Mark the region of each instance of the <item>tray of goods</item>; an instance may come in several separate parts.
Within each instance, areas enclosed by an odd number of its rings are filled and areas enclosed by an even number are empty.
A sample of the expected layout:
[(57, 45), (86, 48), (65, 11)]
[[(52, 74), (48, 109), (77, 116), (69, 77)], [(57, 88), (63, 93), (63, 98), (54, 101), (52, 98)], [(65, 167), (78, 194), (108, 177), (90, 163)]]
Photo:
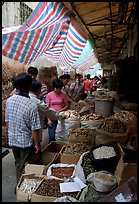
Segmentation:
[(57, 178), (62, 179), (72, 177), (74, 177), (75, 165), (76, 164), (65, 164), (60, 163), (56, 164), (52, 164), (51, 167), (50, 165), (47, 171), (47, 176), (51, 178)]

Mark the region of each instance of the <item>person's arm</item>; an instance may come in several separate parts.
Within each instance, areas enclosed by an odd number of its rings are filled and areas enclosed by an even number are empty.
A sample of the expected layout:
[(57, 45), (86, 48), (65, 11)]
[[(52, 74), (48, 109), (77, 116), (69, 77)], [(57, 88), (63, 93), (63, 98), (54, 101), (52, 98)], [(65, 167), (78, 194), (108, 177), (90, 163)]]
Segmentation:
[(76, 102), (82, 98), (80, 97), (84, 94), (85, 90), (83, 83), (82, 86), (81, 84), (77, 92), (75, 97), (74, 98), (74, 99)]
[(69, 103), (75, 103), (77, 102), (73, 101), (67, 94), (67, 96)]
[(72, 83), (70, 86), (70, 90), (71, 92), (74, 91), (76, 84), (76, 82)]
[(49, 118), (51, 119), (49, 120), (55, 120), (59, 119), (59, 113), (57, 111), (53, 109), (48, 107), (48, 105), (44, 102), (38, 99), (38, 108), (41, 113), (45, 116)]
[(59, 112), (61, 112), (67, 110), (69, 106), (69, 104), (65, 105)]
[(52, 126), (52, 122), (50, 118), (47, 118), (48, 122), (47, 121), (48, 126), (52, 127), (50, 126)]
[(37, 153), (41, 151), (41, 146), (40, 141), (39, 137), (40, 139), (39, 134), (39, 129), (37, 130), (32, 130), (32, 135), (34, 144), (36, 151), (35, 153)]
[(30, 109), (30, 114), (29, 116), (30, 122), (32, 133), (33, 145), (35, 146), (36, 152), (37, 153), (41, 150), (40, 137), (40, 132), (41, 126), (40, 115), (39, 113), (37, 104), (33, 103), (32, 104), (32, 109)]

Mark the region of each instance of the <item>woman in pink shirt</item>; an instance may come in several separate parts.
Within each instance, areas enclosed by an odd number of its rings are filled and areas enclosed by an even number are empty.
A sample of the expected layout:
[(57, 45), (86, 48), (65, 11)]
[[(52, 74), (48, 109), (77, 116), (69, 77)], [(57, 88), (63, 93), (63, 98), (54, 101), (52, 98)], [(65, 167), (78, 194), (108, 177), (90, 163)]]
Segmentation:
[[(57, 79), (53, 81), (53, 91), (49, 92), (46, 97), (46, 100), (45, 100), (48, 106), (53, 109), (59, 112), (66, 110), (67, 110), (69, 103), (68, 104), (68, 99), (67, 95), (63, 92), (61, 91), (63, 86), (63, 84), (61, 80), (59, 79)], [(49, 119), (48, 124), (49, 125), (48, 128), (49, 142), (54, 141), (55, 141), (55, 133), (58, 122), (58, 120), (54, 120), (50, 121)]]

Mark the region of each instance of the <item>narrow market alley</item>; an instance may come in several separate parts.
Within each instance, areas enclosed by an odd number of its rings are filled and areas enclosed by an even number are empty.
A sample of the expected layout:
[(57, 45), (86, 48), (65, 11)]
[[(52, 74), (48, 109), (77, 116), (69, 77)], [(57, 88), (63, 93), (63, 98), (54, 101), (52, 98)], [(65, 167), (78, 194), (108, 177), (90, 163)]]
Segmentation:
[(2, 129), (2, 202), (119, 202), (137, 202), (137, 105), (138, 101), (137, 78), (138, 61), (137, 52), (137, 1), (128, 2), (123, 0), (116, 2), (17, 2), (2, 2)]

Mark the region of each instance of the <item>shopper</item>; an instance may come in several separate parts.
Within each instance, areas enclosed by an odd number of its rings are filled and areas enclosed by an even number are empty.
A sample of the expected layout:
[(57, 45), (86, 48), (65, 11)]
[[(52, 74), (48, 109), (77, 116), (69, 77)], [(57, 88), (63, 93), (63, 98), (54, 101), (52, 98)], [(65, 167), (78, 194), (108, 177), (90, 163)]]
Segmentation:
[(36, 80), (38, 75), (38, 69), (36, 67), (30, 66), (27, 71), (27, 72), (30, 76), (31, 74), (32, 80)]
[(84, 86), (82, 82), (81, 81), (82, 75), (79, 74), (79, 73), (75, 75), (75, 82), (71, 83), (70, 88), (70, 90), (71, 94), (70, 92), (72, 100), (76, 101), (77, 102), (80, 100), (82, 100), (85, 92)]
[(92, 86), (92, 82), (90, 78), (90, 74), (87, 74), (87, 79), (83, 82), (85, 89), (85, 94), (86, 92), (88, 96), (89, 95), (91, 91)]
[(70, 104), (71, 103), (75, 103), (70, 97), (70, 88), (68, 84), (70, 79), (71, 78), (69, 74), (64, 74), (60, 76), (59, 79), (61, 79), (61, 80), (63, 84), (62, 91), (67, 94), (67, 96)]
[[(36, 67), (32, 67), (32, 66), (28, 68), (27, 72), (32, 78), (32, 80), (36, 80), (36, 79), (38, 75), (38, 69)], [(13, 86), (13, 90), (10, 94), (9, 96), (12, 96), (14, 94), (18, 94), (19, 91), (17, 85), (16, 86), (16, 81), (18, 78), (19, 77), (16, 78), (16, 75), (15, 78), (14, 76), (12, 80)]]
[(94, 76), (93, 80), (92, 81), (92, 87), (91, 92), (97, 91), (97, 89), (99, 85), (98, 83), (99, 79), (97, 76)]
[(40, 116), (41, 125), (40, 134), (40, 141), (42, 141), (42, 131), (44, 123), (44, 119), (45, 117), (49, 117), (52, 121), (53, 120), (61, 119), (61, 117), (60, 117), (58, 112), (53, 109), (49, 108), (47, 104), (43, 101), (42, 102), (39, 98), (41, 91), (42, 84), (37, 80), (33, 80), (35, 81), (32, 81), (32, 84), (30, 90), (29, 95), (32, 101), (36, 103), (34, 104), (37, 104)]
[[(53, 72), (54, 68), (55, 69), (57, 68), (54, 66), (50, 66), (52, 67), (45, 67), (45, 69), (42, 69), (39, 73), (39, 80), (42, 84), (40, 96), (40, 100), (44, 101), (45, 103), (46, 95), (49, 93), (47, 92), (51, 92), (53, 89), (52, 84), (54, 80), (58, 78), (57, 73)], [(48, 117), (45, 117), (44, 120), (43, 129), (46, 129), (48, 126), (48, 121), (50, 121)], [(48, 74), (48, 72), (49, 68), (50, 70)]]
[[(63, 86), (63, 84), (61, 80), (59, 79), (57, 79), (53, 81), (53, 91), (51, 91), (51, 92), (47, 94), (46, 98), (46, 102), (49, 107), (59, 112), (66, 110), (67, 110), (69, 104), (68, 102), (68, 98), (66, 94), (65, 93), (61, 91)], [(49, 142), (54, 141), (55, 141), (55, 132), (57, 127), (58, 121), (59, 120), (50, 120), (49, 118), (48, 123), (48, 128)]]
[(30, 100), (29, 94), (29, 90), (31, 86), (32, 82), (32, 77), (26, 73), (22, 73), (17, 76), (17, 84), (19, 91), (19, 93), (12, 96), (8, 98), (6, 102), (5, 115), (5, 121), (7, 122), (8, 128), (8, 143), (12, 150), (14, 157), (15, 161), (16, 173), (17, 184), (18, 182), (20, 177), (24, 171), (25, 162), (26, 162), (30, 154), (34, 152), (39, 153), (41, 149), (41, 145), (39, 139), (39, 131), (41, 128), (40, 118), (39, 115), (38, 108), (36, 104)]

